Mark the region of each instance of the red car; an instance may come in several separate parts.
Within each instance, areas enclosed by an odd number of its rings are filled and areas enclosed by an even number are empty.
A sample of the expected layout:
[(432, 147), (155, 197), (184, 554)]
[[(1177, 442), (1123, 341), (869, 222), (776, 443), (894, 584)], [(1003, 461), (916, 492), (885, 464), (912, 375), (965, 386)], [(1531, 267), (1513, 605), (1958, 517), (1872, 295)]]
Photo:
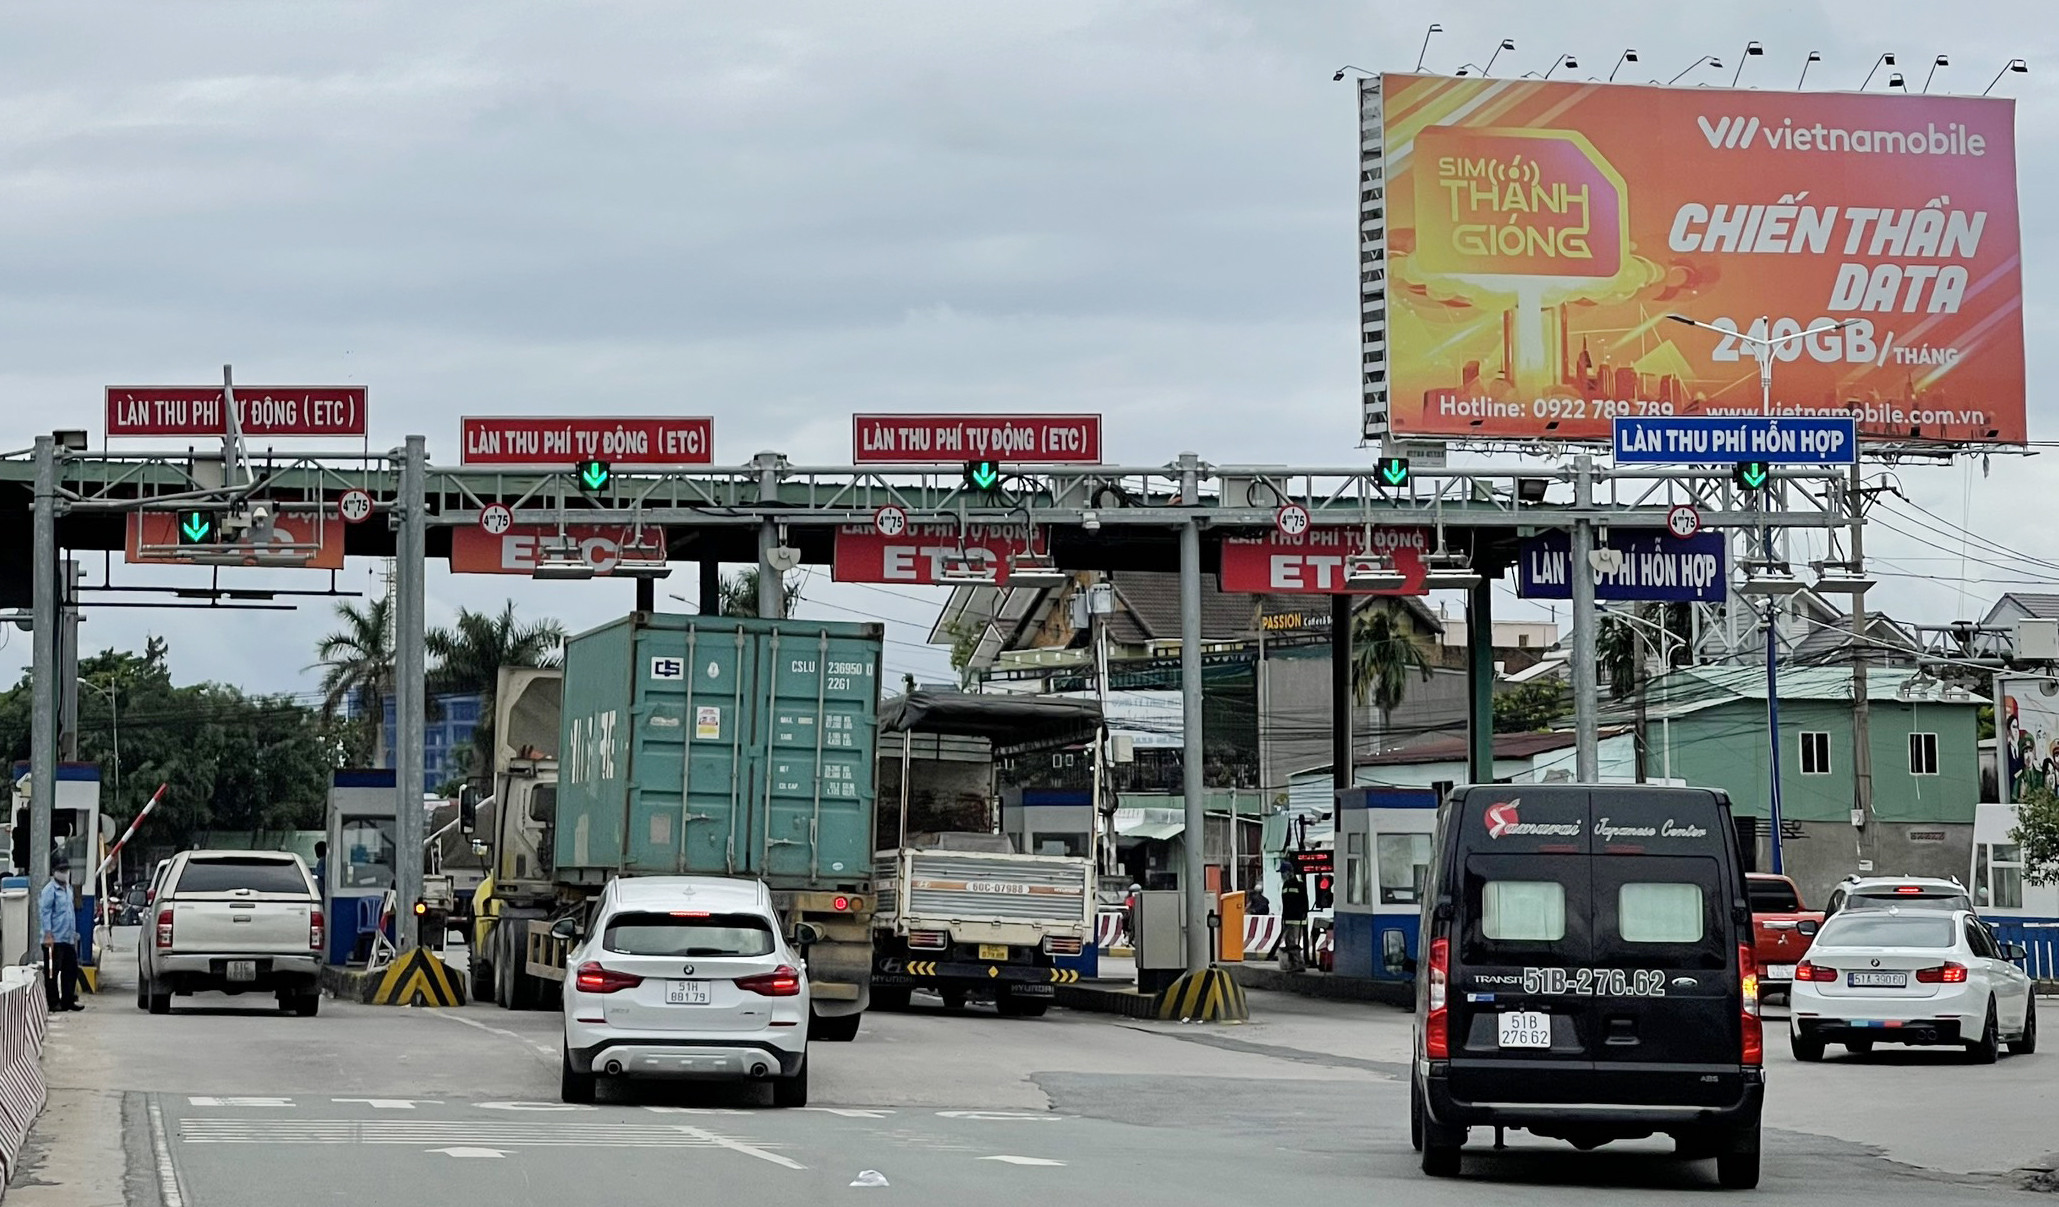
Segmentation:
[(1762, 994), (1778, 993), (1784, 1000), (1794, 979), (1795, 967), (1809, 949), (1825, 917), (1821, 911), (1805, 910), (1797, 885), (1785, 875), (1749, 873), (1747, 878), (1754, 937), (1754, 952), (1760, 970)]

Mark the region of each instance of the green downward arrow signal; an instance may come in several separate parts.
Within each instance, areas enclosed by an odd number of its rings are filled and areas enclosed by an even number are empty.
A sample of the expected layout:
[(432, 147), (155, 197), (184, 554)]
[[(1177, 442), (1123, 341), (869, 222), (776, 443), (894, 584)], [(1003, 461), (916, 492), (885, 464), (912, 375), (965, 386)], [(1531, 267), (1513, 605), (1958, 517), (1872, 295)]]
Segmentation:
[(1769, 476), (1769, 467), (1764, 463), (1746, 463), (1740, 466), (1739, 481), (1747, 488), (1758, 489), (1764, 486)]
[(591, 460), (580, 463), (578, 470), (580, 486), (588, 491), (599, 491), (608, 485), (611, 471), (610, 464), (604, 461)]
[(968, 466), (967, 475), (968, 481), (976, 488), (982, 490), (991, 490), (999, 483), (1000, 475), (997, 463), (990, 461), (977, 461)]
[(212, 527), (212, 519), (205, 512), (189, 512), (183, 517), (181, 525), (181, 534), (188, 543), (202, 543), (209, 537)]
[(1407, 480), (1409, 473), (1409, 464), (1405, 459), (1390, 458), (1383, 461), (1380, 468), (1380, 474), (1384, 482), (1391, 486), (1401, 485)]

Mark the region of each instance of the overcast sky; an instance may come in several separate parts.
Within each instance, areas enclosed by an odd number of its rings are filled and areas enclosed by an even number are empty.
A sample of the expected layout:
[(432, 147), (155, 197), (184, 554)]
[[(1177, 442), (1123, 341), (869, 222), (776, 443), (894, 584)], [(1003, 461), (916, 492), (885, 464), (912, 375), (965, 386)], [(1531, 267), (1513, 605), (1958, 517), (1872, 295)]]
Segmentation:
[[(1448, 71), (1514, 37), (1495, 75), (1540, 71), (1565, 51), (1598, 76), (1630, 45), (1640, 81), (1763, 41), (1741, 83), (1791, 89), (1808, 50), (1823, 52), (1810, 85), (1855, 89), (1881, 51), (1897, 52), (1913, 88), (1941, 52), (1935, 91), (1978, 92), (2011, 56), (2032, 64), (1996, 89), (2017, 96), (2033, 440), (2059, 437), (2042, 385), (2059, 373), (2050, 231), (2059, 143), (2049, 9), (2036, 3), (1386, 3), (963, 3), (374, 3), (12, 3), (0, 10), (0, 449), (62, 425), (100, 429), (103, 384), (208, 382), (230, 361), (242, 381), (368, 383), (374, 448), (425, 432), (434, 460), (454, 462), (461, 413), (714, 414), (718, 460), (737, 463), (768, 447), (817, 464), (847, 457), (851, 411), (1060, 410), (1105, 413), (1109, 460), (1159, 464), (1188, 449), (1214, 461), (1337, 464), (1368, 456), (1357, 448), (1354, 94), (1336, 67), (1409, 70), (1434, 19), (1426, 67)], [(177, 675), (302, 692), (326, 607), (291, 613), (93, 612), (91, 648), (169, 636)], [(2025, 553), (2059, 562), (2049, 456), (1899, 471), (1918, 503)], [(1912, 621), (1977, 616), (2011, 579), (2059, 576), (2059, 568), (1969, 566), (1964, 588), (1958, 540), (1917, 541), (1880, 525), (1868, 548), (1891, 559), (1873, 603)], [(451, 577), (435, 571), (429, 619), (505, 599), (584, 628), (629, 607), (630, 586)], [(802, 614), (924, 622), (941, 592), (826, 587), (818, 570)], [(895, 624), (889, 673), (945, 674), (944, 653), (919, 648), (924, 624)], [(30, 643), (8, 628), (0, 672), (11, 682)], [(172, 571), (115, 566), (116, 583), (167, 582)], [(346, 587), (375, 587), (370, 561), (345, 572)], [(1728, 83), (1731, 72), (1702, 69), (1683, 82)]]

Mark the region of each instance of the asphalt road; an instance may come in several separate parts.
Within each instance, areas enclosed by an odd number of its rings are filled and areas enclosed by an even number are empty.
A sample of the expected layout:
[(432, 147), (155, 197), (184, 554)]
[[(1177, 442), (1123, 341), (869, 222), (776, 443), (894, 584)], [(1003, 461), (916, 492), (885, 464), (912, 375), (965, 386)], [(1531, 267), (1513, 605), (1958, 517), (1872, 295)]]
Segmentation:
[[(1240, 1027), (1166, 1026), (1056, 1011), (1042, 1020), (1002, 1020), (983, 1008), (952, 1015), (937, 1007), (869, 1018), (857, 1043), (813, 1047), (813, 1107), (774, 1111), (753, 1093), (652, 1085), (584, 1109), (556, 1102), (557, 1020), (555, 1014), (379, 1008), (327, 1001), (315, 1020), (280, 1017), (267, 999), (181, 998), (168, 1018), (134, 1009), (131, 934), (121, 934), (105, 991), (84, 1012), (55, 1019), (46, 1062), (53, 1100), (9, 1193), (10, 1207), (190, 1207), (432, 1200), (440, 1205), (814, 1201), (866, 1195), (909, 1203), (1276, 1203), (1284, 1191), (1313, 1202), (1586, 1204), (1600, 1196), (1641, 1203), (1716, 1192), (1712, 1164), (1675, 1161), (1664, 1142), (1611, 1146), (1589, 1155), (1516, 1134), (1498, 1155), (1477, 1132), (1460, 1180), (1432, 1182), (1418, 1173), (1406, 1133), (1406, 1016), (1387, 1009), (1254, 994), (1254, 1023)], [(1772, 1043), (1765, 1180), (1752, 1202), (1890, 1205), (2020, 1201), (2021, 1168), (2059, 1146), (2059, 1059), (2046, 1054), (1979, 1069), (1925, 1054), (1796, 1066)]]

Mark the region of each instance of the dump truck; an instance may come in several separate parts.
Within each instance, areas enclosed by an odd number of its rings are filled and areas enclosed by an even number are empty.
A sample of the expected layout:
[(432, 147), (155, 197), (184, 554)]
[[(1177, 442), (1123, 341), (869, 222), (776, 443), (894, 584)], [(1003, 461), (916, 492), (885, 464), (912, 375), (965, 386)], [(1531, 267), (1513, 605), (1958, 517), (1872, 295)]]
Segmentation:
[(1081, 956), (1093, 946), (1097, 812), (1081, 810), (1081, 856), (1021, 853), (990, 807), (988, 831), (911, 832), (912, 739), (917, 735), (970, 740), (987, 744), (986, 789), (994, 800), (994, 758), (1096, 742), (1103, 718), (1094, 702), (1062, 697), (915, 691), (890, 702), (881, 720), (887, 762), (899, 761), (897, 816), (881, 816), (882, 847), (873, 856), (878, 905), (873, 915), (873, 1000), (882, 1008), (905, 1008), (914, 989), (932, 990), (954, 1010), (973, 998), (991, 999), (1002, 1016), (1042, 1016), (1055, 996), (1053, 985), (1078, 979), (1078, 970), (1059, 967), (1058, 961)]
[(872, 960), (874, 767), (883, 625), (634, 613), (567, 640), (562, 669), (503, 668), (496, 693), (494, 781), (477, 815), (494, 818), (490, 875), (479, 891), (472, 974), (474, 995), (513, 1009), (548, 1007), (564, 981), (567, 942), (549, 933), (558, 918), (584, 919), (606, 884), (616, 876), (711, 875), (763, 880), (808, 965), (813, 1005), (811, 1035), (828, 1040), (854, 1039), (868, 1001)]

